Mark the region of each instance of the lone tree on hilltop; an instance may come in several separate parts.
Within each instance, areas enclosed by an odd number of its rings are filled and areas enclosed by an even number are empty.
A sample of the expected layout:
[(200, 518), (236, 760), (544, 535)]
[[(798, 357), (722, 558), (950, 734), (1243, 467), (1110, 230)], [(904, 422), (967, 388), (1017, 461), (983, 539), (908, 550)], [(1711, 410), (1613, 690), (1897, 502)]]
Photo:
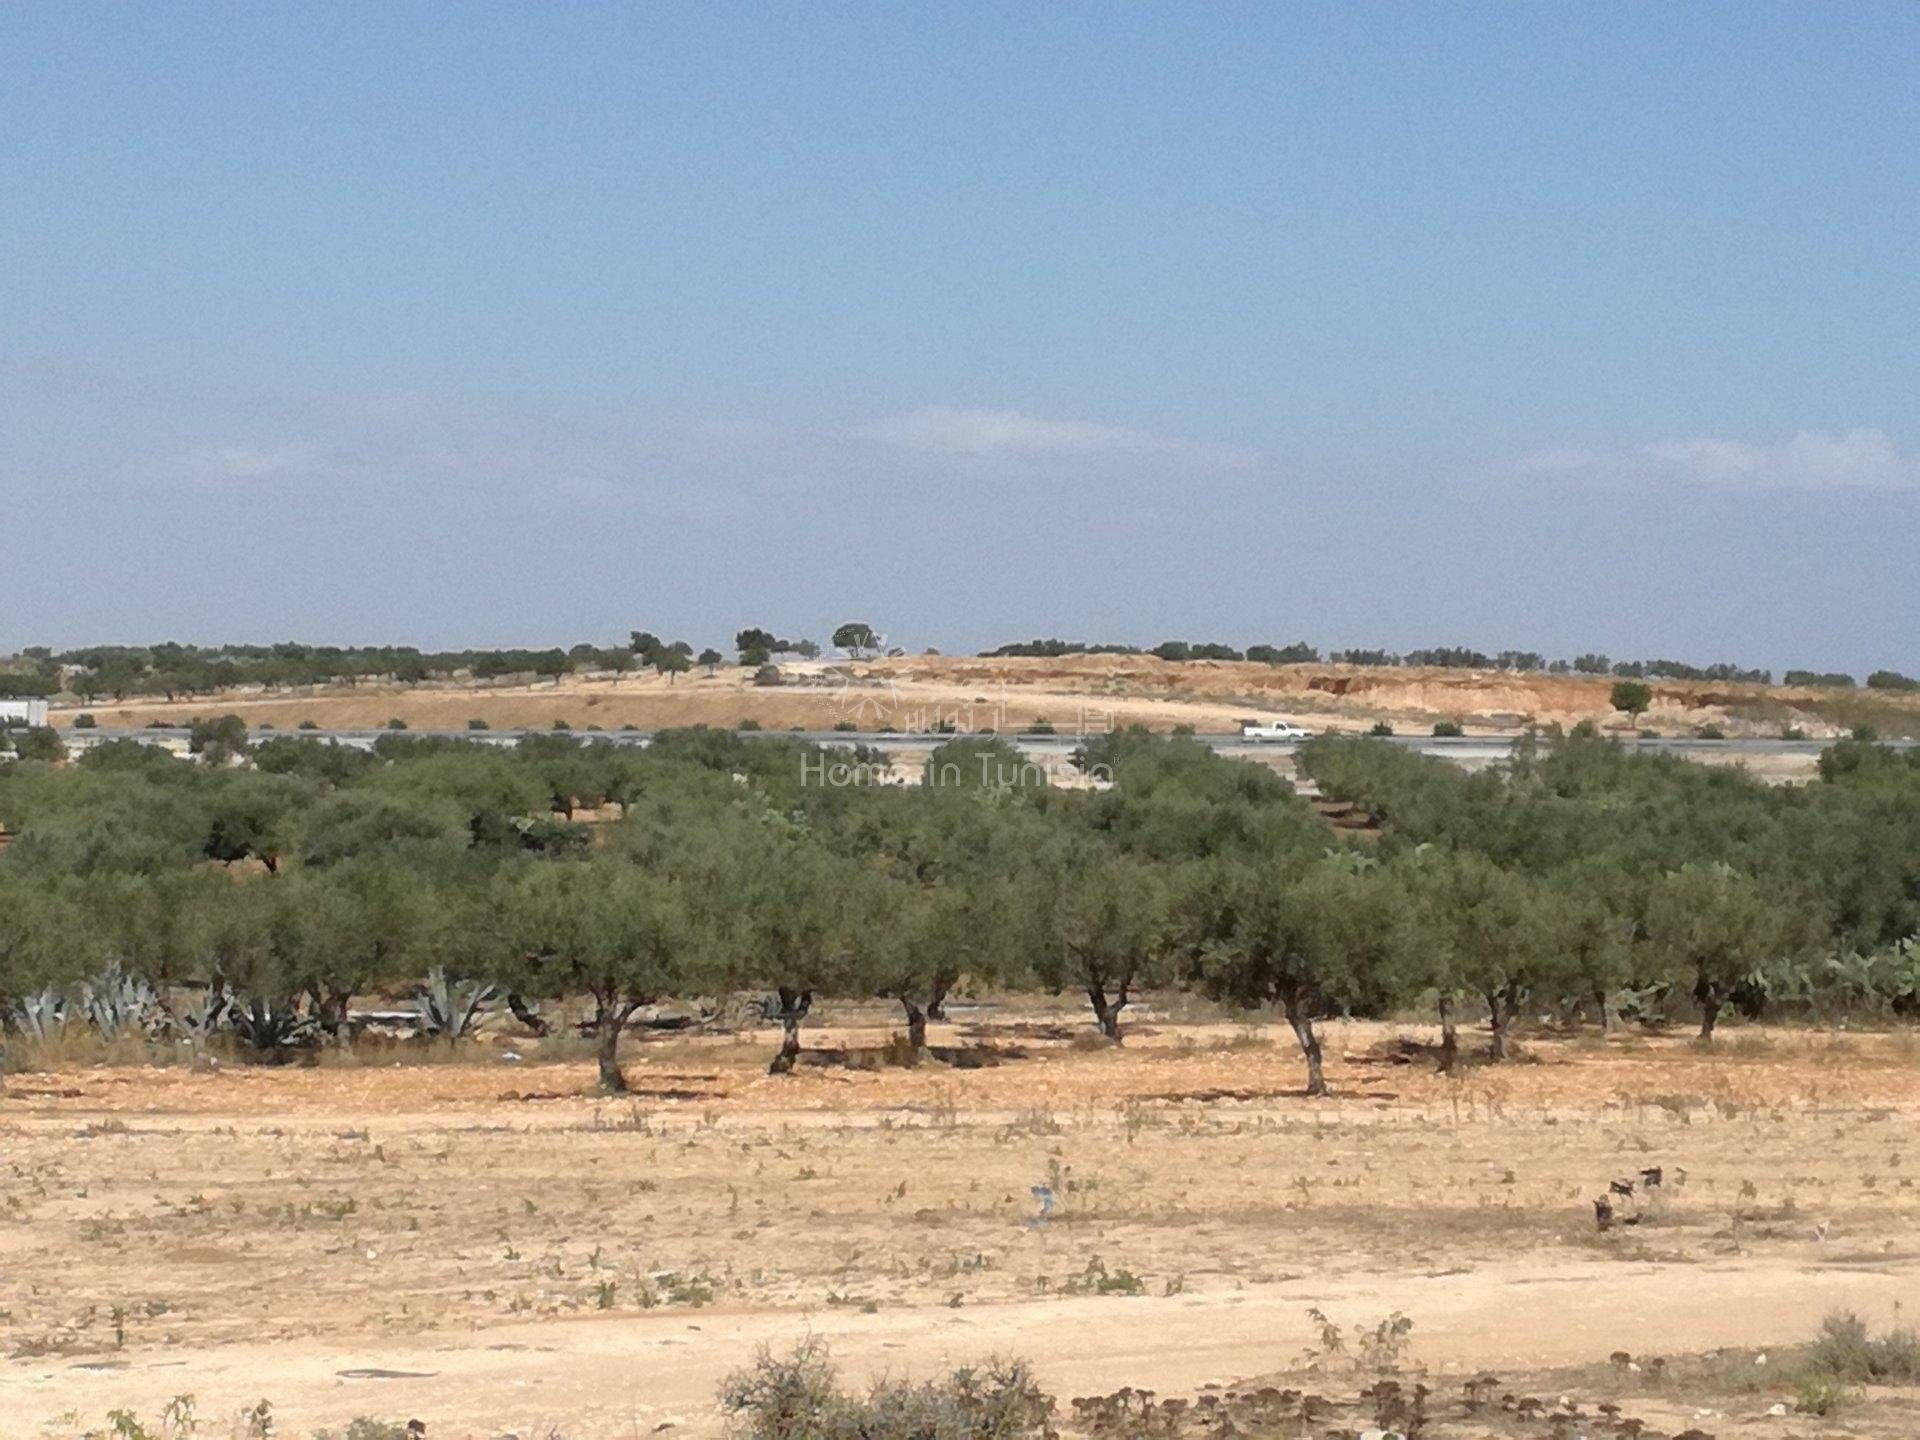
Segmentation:
[(861, 659), (879, 650), (881, 641), (871, 625), (864, 622), (845, 622), (832, 633), (832, 643), (849, 654), (852, 658)]
[(650, 658), (649, 662), (657, 672), (667, 677), (671, 686), (679, 674), (691, 669), (692, 661), (684, 650), (676, 646), (661, 649)]
[(1610, 689), (1610, 703), (1613, 708), (1628, 715), (1630, 719), (1636, 720), (1649, 709), (1652, 699), (1652, 693), (1649, 686), (1640, 681), (1629, 680), (1616, 683)]
[(790, 644), (761, 627), (748, 627), (738, 632), (735, 637), (735, 646), (742, 666), (755, 667), (767, 663), (775, 653), (782, 653), (790, 649)]

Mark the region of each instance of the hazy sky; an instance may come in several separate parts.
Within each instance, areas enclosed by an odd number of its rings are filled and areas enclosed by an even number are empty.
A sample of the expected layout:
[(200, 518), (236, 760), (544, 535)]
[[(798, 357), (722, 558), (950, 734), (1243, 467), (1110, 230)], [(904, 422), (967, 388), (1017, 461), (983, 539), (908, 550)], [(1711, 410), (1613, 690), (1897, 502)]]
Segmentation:
[(612, 639), (637, 626), (707, 644), (748, 623), (814, 636), (859, 615), (903, 645), (963, 649), (1023, 636), (1503, 647), (1920, 671), (1920, 5), (1341, 5), (256, 3), (0, 6), (0, 647), (164, 638), (517, 643)]

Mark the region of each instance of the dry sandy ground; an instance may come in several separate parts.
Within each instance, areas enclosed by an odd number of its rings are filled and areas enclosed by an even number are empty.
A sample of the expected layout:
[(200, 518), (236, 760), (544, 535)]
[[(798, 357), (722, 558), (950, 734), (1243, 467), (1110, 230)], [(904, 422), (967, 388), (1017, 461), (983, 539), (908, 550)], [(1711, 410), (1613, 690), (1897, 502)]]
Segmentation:
[[(750, 673), (729, 665), (710, 677), (698, 669), (670, 683), (655, 674), (571, 678), (536, 685), (335, 686), (300, 694), (239, 691), (178, 703), (101, 701), (85, 708), (111, 728), (229, 711), (289, 730), (307, 718), (326, 728), (377, 728), (398, 717), (414, 728), (459, 729), (478, 717), (497, 727), (545, 728), (562, 719), (577, 729), (735, 724), (750, 717), (769, 729), (826, 729), (845, 721), (864, 729), (928, 730), (944, 720), (963, 730), (1015, 731), (1043, 717), (1061, 733), (1093, 732), (1134, 722), (1164, 729), (1182, 723), (1209, 732), (1234, 730), (1243, 718), (1284, 715), (1325, 729), (1364, 728), (1380, 718), (1423, 731), (1442, 718), (1462, 723), (1470, 733), (1512, 732), (1528, 722), (1616, 724), (1608, 679), (1432, 669), (1372, 669), (1327, 665), (1272, 666), (1231, 662), (1169, 663), (1147, 656), (1083, 656), (1054, 660), (910, 656), (863, 663), (804, 662), (780, 667), (788, 683), (774, 689), (754, 686)], [(1797, 724), (1816, 740), (1841, 733), (1848, 716), (1814, 714), (1807, 705), (1833, 702), (1833, 693), (1752, 686), (1656, 682), (1648, 724), (1668, 734), (1686, 734), (1711, 721), (1730, 734), (1778, 735), (1783, 724)], [(1878, 697), (1874, 717), (1888, 735), (1920, 722), (1920, 701)], [(55, 724), (69, 724), (77, 708), (56, 711)]]
[[(634, 1041), (629, 1100), (595, 1099), (585, 1064), (512, 1062), (485, 1045), (466, 1064), (365, 1063), (283, 1069), (87, 1068), (7, 1077), (0, 1123), (0, 1435), (74, 1434), (118, 1405), (149, 1415), (188, 1391), (205, 1417), (272, 1400), (279, 1434), (302, 1435), (367, 1414), (427, 1420), (430, 1436), (711, 1434), (715, 1383), (759, 1347), (821, 1335), (850, 1375), (914, 1374), (994, 1353), (1027, 1355), (1063, 1400), (1131, 1384), (1174, 1394), (1297, 1370), (1317, 1333), (1308, 1309), (1366, 1328), (1399, 1311), (1415, 1322), (1406, 1362), (1448, 1391), (1481, 1367), (1615, 1392), (1654, 1427), (1725, 1435), (1905, 1434), (1870, 1407), (1846, 1427), (1793, 1428), (1763, 1413), (1792, 1394), (1754, 1381), (1681, 1394), (1605, 1361), (1797, 1343), (1840, 1304), (1883, 1324), (1920, 1291), (1918, 1053), (1908, 1037), (1744, 1033), (1707, 1056), (1676, 1040), (1535, 1039), (1529, 1063), (1477, 1069), (1455, 1082), (1384, 1058), (1387, 1026), (1330, 1027), (1335, 1101), (1304, 1101), (1297, 1058), (1279, 1036), (1212, 1023), (1143, 1025), (1120, 1052), (1075, 1047), (1078, 1017), (1022, 1010), (933, 1036), (1000, 1048), (992, 1068), (808, 1069), (782, 1080), (760, 1073), (773, 1036)], [(1652, 1164), (1666, 1169), (1665, 1209), (1642, 1226), (1597, 1232), (1589, 1197)], [(880, 1011), (839, 1013), (810, 1043), (878, 1042), (890, 1022)], [(1044, 1223), (1031, 1188), (1045, 1183), (1058, 1199)], [(1546, 1372), (1599, 1365), (1597, 1381)]]

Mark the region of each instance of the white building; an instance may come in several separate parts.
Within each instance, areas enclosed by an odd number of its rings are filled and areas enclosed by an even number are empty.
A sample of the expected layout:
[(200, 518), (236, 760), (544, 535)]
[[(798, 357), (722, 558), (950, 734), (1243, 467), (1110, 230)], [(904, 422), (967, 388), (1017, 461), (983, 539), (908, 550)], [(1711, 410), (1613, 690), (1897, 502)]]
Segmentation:
[(0, 725), (46, 726), (48, 717), (48, 703), (45, 699), (32, 698), (28, 699), (0, 699)]

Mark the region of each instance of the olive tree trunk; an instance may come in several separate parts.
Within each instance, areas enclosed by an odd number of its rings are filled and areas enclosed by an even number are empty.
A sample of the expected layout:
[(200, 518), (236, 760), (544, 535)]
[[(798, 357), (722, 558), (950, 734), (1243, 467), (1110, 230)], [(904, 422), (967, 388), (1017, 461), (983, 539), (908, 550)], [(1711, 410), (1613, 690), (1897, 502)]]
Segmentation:
[(1459, 1052), (1455, 1000), (1452, 994), (1443, 992), (1438, 998), (1438, 1010), (1441, 1027), (1441, 1042), (1438, 1066), (1439, 1073), (1451, 1075), (1457, 1071)]
[(1701, 1027), (1699, 1033), (1700, 1040), (1710, 1042), (1713, 1038), (1723, 1000), (1719, 987), (1702, 974), (1696, 983), (1695, 996), (1701, 1008)]
[(602, 1093), (611, 1095), (626, 1094), (628, 1088), (618, 1064), (617, 1050), (620, 1037), (637, 1004), (632, 1002), (621, 1003), (611, 998), (597, 997), (594, 1023), (597, 1043), (598, 1083)]
[(1326, 1097), (1331, 1093), (1324, 1074), (1322, 1048), (1303, 997), (1291, 994), (1282, 1000), (1286, 1017), (1300, 1047), (1307, 1066), (1307, 1080), (1306, 1093), (1309, 1097)]
[(1505, 992), (1496, 989), (1485, 992), (1489, 1008), (1489, 1018), (1491, 1037), (1488, 1055), (1490, 1059), (1497, 1062), (1507, 1060), (1509, 1053), (1509, 1035), (1512, 1013), (1510, 998)]
[(801, 1050), (800, 1033), (801, 1021), (810, 1010), (813, 999), (812, 991), (779, 986), (778, 993), (783, 1031), (782, 1047), (769, 1066), (769, 1074), (782, 1075), (791, 1073), (798, 1059)]
[(1122, 980), (1110, 999), (1104, 979), (1088, 982), (1087, 993), (1101, 1030), (1108, 1040), (1118, 1045), (1123, 1039), (1120, 1023), (1121, 1014), (1129, 1002), (1130, 982)]
[(928, 1003), (926, 1007), (926, 1018), (936, 1022), (945, 1023), (948, 1019), (945, 1006), (946, 999), (958, 978), (956, 974), (935, 975), (931, 985)]
[(898, 997), (906, 1015), (909, 1044), (916, 1053), (925, 1050), (927, 1043), (927, 1028), (930, 1010), (921, 1008), (911, 997), (903, 995)]
[(313, 988), (308, 991), (318, 1025), (338, 1043), (345, 1044), (351, 1039), (348, 1013), (351, 996), (346, 990)]

